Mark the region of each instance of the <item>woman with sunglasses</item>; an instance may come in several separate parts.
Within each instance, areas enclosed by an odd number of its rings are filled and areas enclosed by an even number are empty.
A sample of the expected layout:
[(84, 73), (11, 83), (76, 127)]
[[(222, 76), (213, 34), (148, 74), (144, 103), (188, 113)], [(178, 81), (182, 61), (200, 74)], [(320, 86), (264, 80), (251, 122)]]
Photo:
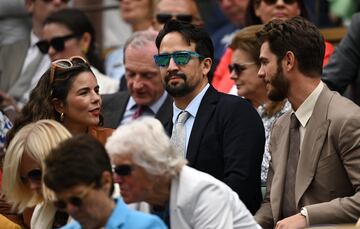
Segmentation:
[(150, 203), (152, 213), (160, 216), (169, 228), (175, 229), (194, 228), (231, 228), (235, 229), (244, 228), (250, 229), (261, 228), (254, 220), (250, 212), (232, 189), (222, 182), (209, 175), (186, 166), (186, 160), (175, 151), (160, 121), (154, 118), (144, 117), (119, 127), (109, 139), (105, 146), (113, 164), (114, 176), (114, 181), (119, 184), (122, 197), (126, 203), (130, 203), (144, 201)]
[[(307, 10), (303, 0), (249, 0), (246, 13), (245, 21), (245, 25), (247, 26), (259, 24), (265, 24), (274, 19), (278, 19), (285, 20), (297, 16), (301, 16), (307, 19), (309, 19)], [(230, 74), (227, 69), (228, 64), (231, 63), (232, 55), (232, 49), (227, 49), (222, 58), (214, 74), (213, 84), (216, 89), (223, 92), (232, 94), (236, 94), (235, 86), (230, 78)], [(325, 41), (326, 47), (324, 59), (324, 65), (326, 65), (330, 56), (334, 50), (333, 46), (329, 43)]]
[(99, 87), (95, 76), (87, 62), (81, 57), (75, 57), (67, 59), (58, 60), (52, 63), (50, 68), (41, 78), (36, 86), (31, 93), (29, 101), (24, 106), (18, 118), (15, 120), (13, 128), (8, 132), (7, 141), (8, 145), (14, 135), (20, 128), (29, 123), (42, 119), (52, 119), (62, 123), (73, 135), (87, 133), (97, 138), (100, 142), (104, 143), (113, 130), (106, 128), (101, 128), (102, 121), (101, 110), (101, 98), (99, 94)]
[(52, 202), (54, 198), (51, 192), (47, 189), (42, 181), (42, 176), (45, 166), (45, 158), (49, 155), (50, 151), (58, 145), (61, 141), (71, 137), (69, 131), (61, 124), (53, 120), (41, 120), (29, 124), (20, 129), (7, 149), (4, 161), (2, 186), (2, 190), (7, 200), (17, 212), (21, 213), (25, 210), (29, 208), (35, 207), (34, 211), (31, 218), (31, 228), (51, 229), (66, 224), (68, 216), (60, 213), (55, 217), (56, 209)]
[(249, 101), (258, 112), (264, 124), (266, 141), (261, 169), (261, 183), (263, 191), (266, 186), (267, 174), (270, 160), (269, 147), (270, 133), (272, 125), (276, 120), (280, 116), (291, 109), (290, 103), (285, 101), (279, 102), (274, 102), (268, 99), (265, 81), (257, 76), (260, 66), (259, 53), (260, 55), (260, 45), (256, 36), (256, 33), (260, 31), (263, 26), (261, 25), (253, 25), (245, 28), (236, 33), (229, 47), (233, 51), (232, 59), (232, 63), (228, 66), (231, 77), (237, 89), (237, 95), (244, 97)]
[(118, 92), (119, 85), (118, 81), (114, 80), (100, 72), (103, 70), (102, 63), (99, 58), (96, 48), (95, 35), (95, 31), (88, 17), (81, 11), (77, 9), (63, 9), (52, 14), (46, 18), (42, 29), (43, 39), (37, 43), (37, 45), (41, 52), (49, 55), (51, 61), (55, 61), (59, 59), (65, 59), (74, 56), (81, 56), (89, 62), (92, 70), (96, 77), (99, 85), (101, 94)]

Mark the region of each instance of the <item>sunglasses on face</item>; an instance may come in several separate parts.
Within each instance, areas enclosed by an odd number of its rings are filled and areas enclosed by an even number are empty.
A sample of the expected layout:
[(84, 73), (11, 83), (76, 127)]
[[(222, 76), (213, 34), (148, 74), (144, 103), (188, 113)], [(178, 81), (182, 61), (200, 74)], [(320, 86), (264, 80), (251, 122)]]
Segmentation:
[[(277, 4), (275, 3), (279, 0), (262, 0), (265, 4), (270, 5)], [(283, 0), (284, 3), (289, 5), (294, 3), (298, 1), (296, 0)]]
[(43, 54), (47, 54), (50, 47), (50, 46), (54, 48), (57, 52), (60, 52), (64, 50), (66, 41), (73, 38), (78, 37), (78, 35), (74, 34), (70, 34), (65, 36), (60, 37), (56, 37), (50, 40), (51, 41), (46, 40), (42, 40), (36, 43), (36, 44), (39, 49)]
[(42, 177), (42, 171), (39, 169), (36, 169), (29, 171), (25, 177), (21, 177), (21, 179), (23, 183), (27, 183), (29, 181), (33, 182), (37, 182), (41, 181)]
[(93, 183), (84, 191), (81, 194), (72, 196), (68, 198), (66, 199), (68, 200), (58, 200), (54, 202), (54, 205), (60, 210), (64, 210), (67, 208), (67, 204), (70, 204), (75, 207), (80, 208), (84, 205), (84, 201), (83, 201), (90, 192), (95, 186), (95, 183)]
[(173, 17), (180, 21), (187, 22), (187, 23), (191, 23), (193, 19), (192, 15), (188, 14), (181, 14), (173, 15), (164, 13), (160, 13), (156, 15), (156, 19), (159, 24), (164, 24), (172, 19)]
[(204, 59), (204, 57), (199, 54), (195, 52), (189, 51), (177, 51), (171, 54), (167, 53), (166, 53), (154, 55), (154, 59), (156, 64), (160, 67), (166, 67), (169, 65), (171, 57), (174, 61), (177, 65), (185, 65), (190, 61), (191, 57), (196, 57), (200, 59)]
[(133, 168), (131, 165), (113, 165), (113, 172), (117, 174), (119, 176), (127, 176), (131, 175)]
[(245, 66), (256, 64), (255, 62), (249, 62), (247, 63), (241, 63), (243, 64), (233, 63), (228, 65), (229, 72), (232, 73), (234, 71), (236, 76), (239, 77), (242, 72), (248, 68)]

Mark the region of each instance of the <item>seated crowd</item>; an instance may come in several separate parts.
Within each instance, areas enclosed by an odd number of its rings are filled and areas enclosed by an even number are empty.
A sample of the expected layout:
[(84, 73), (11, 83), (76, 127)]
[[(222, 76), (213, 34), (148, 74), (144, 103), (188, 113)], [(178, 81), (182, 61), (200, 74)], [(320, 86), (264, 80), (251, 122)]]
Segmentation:
[(360, 111), (356, 87), (359, 81), (360, 43), (360, 13), (354, 14), (348, 33), (336, 48), (326, 41), (317, 26), (309, 20), (308, 8), (304, 0), (253, 0), (234, 2), (221, 0), (216, 3), (233, 25), (210, 33), (196, 0), (119, 0), (122, 18), (132, 27), (132, 33), (123, 46), (110, 53), (103, 66), (98, 54), (94, 28), (86, 14), (68, 5), (69, 0), (26, 0), (25, 5), (32, 17), (32, 26), (28, 39), (0, 46), (0, 228), (63, 229), (162, 228), (184, 229), (189, 228), (233, 228), (296, 229), (329, 225), (335, 227), (360, 225)]

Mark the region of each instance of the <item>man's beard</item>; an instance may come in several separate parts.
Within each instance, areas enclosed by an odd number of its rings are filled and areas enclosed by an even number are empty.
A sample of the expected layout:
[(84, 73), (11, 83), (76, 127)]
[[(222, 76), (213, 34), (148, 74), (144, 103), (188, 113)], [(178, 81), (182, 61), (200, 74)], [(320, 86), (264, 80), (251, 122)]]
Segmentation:
[(270, 81), (271, 88), (269, 92), (268, 93), (268, 98), (273, 101), (281, 101), (287, 98), (289, 87), (289, 82), (284, 76), (282, 67), (279, 63), (278, 66), (277, 71), (276, 73), (272, 79)]
[[(185, 74), (181, 73), (171, 73), (167, 75), (166, 74), (164, 85), (165, 83), (165, 88), (168, 93), (173, 97), (182, 97), (187, 95), (192, 92), (195, 88), (195, 86), (192, 86), (187, 83), (187, 78)], [(184, 80), (183, 81), (173, 85), (174, 84), (169, 83), (170, 79), (173, 76), (175, 76), (180, 78)]]

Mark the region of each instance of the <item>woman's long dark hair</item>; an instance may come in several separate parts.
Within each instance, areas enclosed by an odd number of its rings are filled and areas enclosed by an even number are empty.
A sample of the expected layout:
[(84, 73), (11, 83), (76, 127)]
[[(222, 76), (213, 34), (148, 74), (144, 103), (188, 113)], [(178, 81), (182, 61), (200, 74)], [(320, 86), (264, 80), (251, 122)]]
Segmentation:
[(44, 25), (52, 23), (58, 23), (63, 25), (67, 27), (71, 31), (75, 34), (80, 36), (87, 32), (91, 35), (91, 39), (89, 49), (87, 50), (86, 57), (90, 64), (95, 67), (100, 71), (103, 72), (104, 68), (103, 69), (103, 64), (100, 58), (97, 50), (96, 41), (95, 30), (89, 19), (85, 14), (85, 13), (77, 9), (71, 8), (67, 8), (69, 9), (64, 9), (56, 12), (47, 17), (44, 22)]

